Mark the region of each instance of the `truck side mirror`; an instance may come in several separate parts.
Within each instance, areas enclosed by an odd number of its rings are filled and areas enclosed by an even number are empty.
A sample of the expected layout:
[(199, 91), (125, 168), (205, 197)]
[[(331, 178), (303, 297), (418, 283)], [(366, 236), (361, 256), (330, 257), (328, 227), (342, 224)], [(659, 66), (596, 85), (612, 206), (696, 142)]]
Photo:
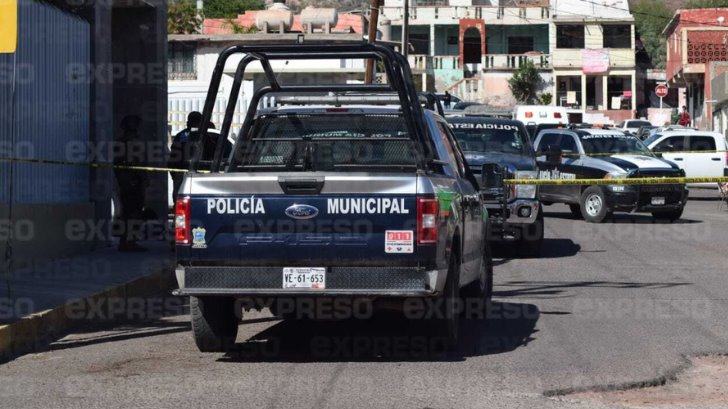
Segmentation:
[(481, 190), (486, 190), (499, 189), (503, 187), (504, 172), (503, 168), (499, 165), (494, 163), (482, 164), (481, 183)]
[(546, 162), (551, 165), (556, 165), (561, 164), (563, 153), (561, 149), (558, 145), (549, 145), (545, 152), (546, 158)]

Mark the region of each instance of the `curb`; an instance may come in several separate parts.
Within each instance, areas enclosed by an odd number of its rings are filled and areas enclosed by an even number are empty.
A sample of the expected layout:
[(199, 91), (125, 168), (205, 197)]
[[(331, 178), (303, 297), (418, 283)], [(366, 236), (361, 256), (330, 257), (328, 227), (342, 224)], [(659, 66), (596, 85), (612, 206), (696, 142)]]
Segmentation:
[(0, 326), (0, 362), (6, 362), (24, 354), (48, 350), (48, 344), (59, 338), (66, 331), (76, 325), (94, 320), (89, 311), (90, 306), (96, 306), (106, 303), (111, 309), (111, 300), (115, 302), (115, 306), (126, 308), (129, 298), (142, 297), (156, 291), (172, 288), (174, 281), (174, 269), (172, 265), (156, 270), (128, 282), (117, 285), (86, 297), (68, 300), (65, 304), (49, 309), (33, 313), (13, 323)]

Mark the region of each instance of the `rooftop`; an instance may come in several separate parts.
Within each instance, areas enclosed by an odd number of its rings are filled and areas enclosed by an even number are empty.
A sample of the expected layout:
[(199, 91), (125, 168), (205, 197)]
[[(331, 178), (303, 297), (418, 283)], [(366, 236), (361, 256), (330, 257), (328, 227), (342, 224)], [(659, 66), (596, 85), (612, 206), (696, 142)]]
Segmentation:
[(621, 21), (632, 21), (633, 17), (629, 8), (628, 0), (552, 0), (553, 14), (553, 20), (560, 21), (607, 20), (611, 19)]

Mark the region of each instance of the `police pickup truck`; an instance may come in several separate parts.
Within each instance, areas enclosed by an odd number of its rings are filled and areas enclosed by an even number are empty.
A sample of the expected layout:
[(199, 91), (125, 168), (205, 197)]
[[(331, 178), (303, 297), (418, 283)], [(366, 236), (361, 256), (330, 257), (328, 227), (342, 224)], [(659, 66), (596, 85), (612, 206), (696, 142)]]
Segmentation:
[[(535, 153), (528, 134), (524, 126), (520, 121), (473, 116), (447, 118), (458, 141), (465, 154), (466, 160), (474, 173), (480, 175), (484, 164), (493, 163), (498, 164), (504, 172), (504, 178), (527, 179), (535, 179), (539, 176)], [(527, 257), (536, 257), (540, 254), (543, 241), (544, 221), (540, 203), (537, 198), (537, 185), (513, 185), (501, 187), (496, 200), (487, 202), (491, 226), (491, 238), (498, 240), (515, 241), (518, 254)]]
[[(185, 176), (176, 204), (177, 295), (190, 296), (192, 328), (198, 349), (210, 352), (228, 350), (235, 342), (242, 306), (267, 307), (280, 316), (317, 317), (315, 309), (321, 299), (338, 301), (357, 299), (395, 301), (439, 298), (441, 310), (426, 317), (449, 344), (457, 339), (460, 301), (464, 295), (481, 301), (484, 308), (492, 288), (492, 265), (486, 241), (487, 211), (479, 196), (478, 185), (443, 117), (421, 107), (406, 59), (384, 46), (360, 43), (316, 45), (240, 45), (223, 51), (217, 65), (223, 68), (228, 55), (246, 53), (240, 65), (254, 59), (262, 63), (270, 85), (257, 90), (230, 157), (224, 158), (217, 152), (207, 174), (192, 171)], [(322, 59), (335, 58), (378, 58), (388, 73), (387, 85), (282, 85), (269, 68), (269, 60)], [(342, 93), (349, 92), (396, 93), (400, 102), (398, 106), (362, 105), (281, 106), (268, 109), (255, 109), (266, 93)], [(203, 116), (210, 116), (222, 72), (222, 68), (213, 76)], [(225, 138), (233, 114), (228, 110), (219, 138)], [(236, 105), (235, 93), (228, 104)], [(244, 78), (236, 74), (236, 83)]]
[[(617, 130), (573, 127), (569, 129), (551, 129), (541, 131), (536, 137), (535, 148), (539, 157), (540, 179), (604, 179), (682, 177), (686, 175), (676, 164), (656, 156), (637, 138)], [(673, 221), (681, 217), (687, 198), (687, 189), (684, 184), (630, 185), (564, 185), (541, 185), (539, 195), (543, 203), (568, 203), (573, 215), (589, 222), (600, 223), (616, 211), (637, 212), (651, 212), (654, 218)]]

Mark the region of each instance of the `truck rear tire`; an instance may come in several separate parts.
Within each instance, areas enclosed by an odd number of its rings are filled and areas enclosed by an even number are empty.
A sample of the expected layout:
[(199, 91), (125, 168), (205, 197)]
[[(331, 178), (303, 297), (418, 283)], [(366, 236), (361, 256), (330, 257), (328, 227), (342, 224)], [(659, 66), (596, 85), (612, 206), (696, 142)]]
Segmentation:
[(491, 301), (493, 289), (493, 265), (490, 245), (486, 242), (484, 247), (479, 279), (465, 287), (461, 289), (461, 294), (464, 304), (464, 317), (467, 319), (486, 319), (488, 310)]
[(521, 240), (518, 242), (516, 251), (519, 256), (526, 258), (536, 258), (540, 257), (544, 238), (544, 221), (543, 214), (540, 210), (536, 220), (533, 224), (524, 226)]
[(235, 299), (228, 297), (198, 297), (192, 296), (190, 299), (191, 322), (192, 330), (196, 345), (201, 352), (225, 352), (230, 350), (234, 346), (237, 334), (239, 321), (239, 317), (235, 309)]
[(585, 221), (592, 223), (602, 223), (611, 213), (609, 210), (605, 196), (602, 190), (599, 186), (591, 186), (584, 190), (581, 196), (580, 206), (582, 215)]
[(459, 307), (460, 305), (460, 293), (459, 284), (460, 264), (457, 258), (453, 255), (451, 258), (444, 290), (442, 295), (443, 299), (441, 311), (437, 311), (433, 319), (433, 326), (436, 331), (437, 335), (443, 337), (446, 349), (452, 349), (457, 345), (459, 337), (460, 315)]

